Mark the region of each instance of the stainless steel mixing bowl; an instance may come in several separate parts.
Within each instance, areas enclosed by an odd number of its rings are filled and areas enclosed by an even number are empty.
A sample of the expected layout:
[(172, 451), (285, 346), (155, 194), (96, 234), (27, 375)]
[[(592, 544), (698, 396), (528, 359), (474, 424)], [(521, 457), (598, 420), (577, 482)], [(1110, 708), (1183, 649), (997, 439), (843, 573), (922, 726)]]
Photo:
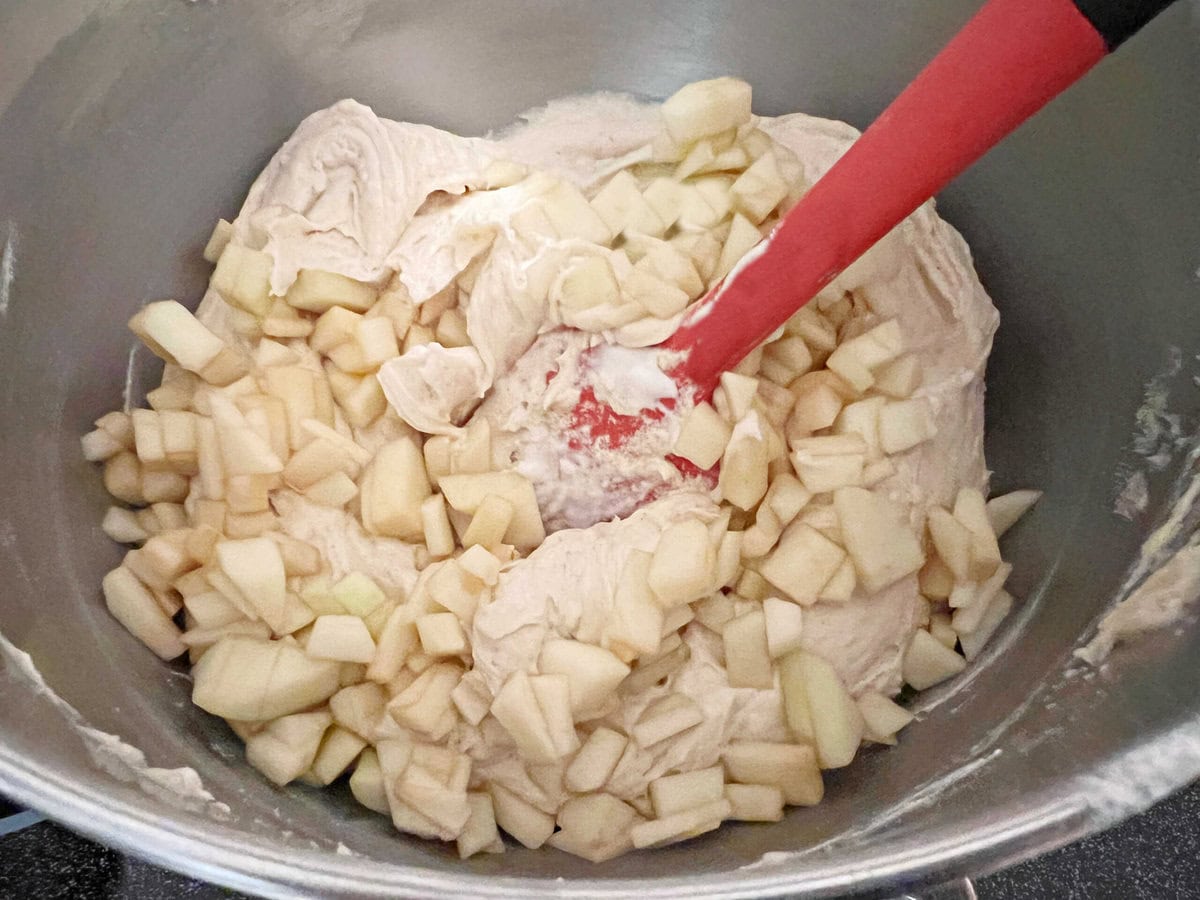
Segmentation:
[[(556, 852), (516, 851), (461, 863), (443, 846), (403, 838), (342, 795), (271, 787), (247, 767), (227, 729), (189, 704), (189, 680), (153, 658), (104, 613), (97, 583), (121, 553), (96, 527), (105, 502), (97, 474), (80, 458), (78, 438), (96, 416), (119, 403), (128, 375), (135, 396), (155, 379), (157, 365), (132, 348), (124, 323), (144, 301), (170, 296), (195, 303), (208, 275), (198, 252), (217, 216), (232, 216), (253, 176), (304, 114), (351, 95), (387, 115), (479, 134), (552, 97), (606, 88), (661, 98), (685, 81), (730, 72), (752, 81), (759, 112), (803, 110), (865, 124), (971, 13), (975, 0), (806, 0), (802, 2), (368, 2), (121, 0), (0, 1), (0, 463), (0, 633), (24, 651), (74, 714), (33, 683), (11, 652), (0, 658), (0, 788), (101, 841), (192, 874), (267, 894), (700, 897), (890, 891), (1001, 866), (1082, 836), (1140, 808), (1200, 773), (1200, 643), (1191, 624), (1124, 648), (1100, 674), (1073, 673), (1071, 650), (1112, 596), (1163, 500), (1171, 472), (1152, 482), (1152, 510), (1135, 525), (1112, 515), (1112, 493), (1146, 381), (1162, 367), (1170, 344), (1194, 355), (1200, 328), (1195, 271), (1200, 258), (1200, 94), (1198, 7), (1180, 3), (945, 193), (941, 212), (964, 231), (1003, 317), (989, 376), (987, 450), (997, 489), (1039, 485), (1047, 498), (1007, 541), (1021, 610), (988, 655), (963, 678), (918, 700), (924, 714), (896, 749), (866, 752), (851, 769), (830, 773), (828, 801), (771, 826), (732, 826), (692, 843), (595, 866)], [(96, 734), (80, 730), (80, 719), (139, 748), (152, 768), (192, 767), (228, 814), (179, 807), (136, 759), (95, 767)], [(1176, 397), (1177, 412), (1196, 413), (1196, 392)]]

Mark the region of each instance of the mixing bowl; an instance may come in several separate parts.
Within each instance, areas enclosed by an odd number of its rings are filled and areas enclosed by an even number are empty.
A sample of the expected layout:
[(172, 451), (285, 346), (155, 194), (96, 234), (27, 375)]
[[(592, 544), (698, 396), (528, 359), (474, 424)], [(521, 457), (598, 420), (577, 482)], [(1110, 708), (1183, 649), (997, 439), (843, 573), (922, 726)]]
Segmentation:
[(595, 866), (557, 852), (517, 850), (460, 863), (445, 846), (403, 838), (344, 794), (274, 788), (245, 765), (237, 739), (191, 704), (186, 674), (158, 662), (105, 613), (97, 585), (121, 553), (97, 528), (106, 501), (96, 472), (80, 457), (78, 436), (127, 392), (136, 402), (159, 370), (123, 326), (144, 301), (171, 296), (195, 304), (209, 273), (199, 253), (215, 219), (233, 216), (252, 178), (304, 114), (351, 95), (389, 116), (480, 134), (553, 97), (603, 88), (662, 98), (686, 81), (728, 72), (751, 81), (760, 113), (803, 110), (864, 125), (971, 14), (975, 0), (805, 0), (801, 2), (476, 2), (48, 0), (0, 3), (0, 551), (0, 788), (97, 840), (191, 874), (266, 894), (711, 897), (891, 892), (987, 871), (1083, 836), (1143, 807), (1200, 773), (1200, 642), (1190, 621), (1119, 650), (1101, 671), (1082, 668), (1071, 653), (1114, 596), (1187, 464), (1178, 456), (1149, 479), (1149, 508), (1130, 522), (1111, 511), (1121, 477), (1146, 462), (1129, 451), (1138, 408), (1176, 346), (1185, 365), (1167, 411), (1194, 417), (1199, 391), (1186, 389), (1200, 331), (1199, 264), (1200, 7), (1180, 3), (944, 193), (940, 211), (964, 232), (1003, 319), (989, 373), (987, 450), (996, 490), (1036, 485), (1047, 492), (1039, 508), (1006, 539), (1021, 609), (977, 666), (915, 702), (921, 717), (895, 749), (870, 753), (828, 778), (828, 801), (773, 825), (732, 825), (696, 841)]

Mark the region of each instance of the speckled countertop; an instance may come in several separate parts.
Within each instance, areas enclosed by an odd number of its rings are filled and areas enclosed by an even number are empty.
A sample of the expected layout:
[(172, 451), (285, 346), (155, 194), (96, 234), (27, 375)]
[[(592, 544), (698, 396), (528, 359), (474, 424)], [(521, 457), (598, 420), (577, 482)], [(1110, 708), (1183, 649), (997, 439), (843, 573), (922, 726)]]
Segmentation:
[[(980, 900), (1172, 900), (1176, 898), (1200, 898), (1200, 782), (1115, 829), (1042, 858), (979, 880), (975, 886)], [(203, 884), (124, 856), (45, 821), (19, 828), (29, 820), (7, 818), (20, 811), (0, 801), (0, 899), (29, 900), (120, 898), (124, 900), (225, 900), (240, 896), (225, 889)]]

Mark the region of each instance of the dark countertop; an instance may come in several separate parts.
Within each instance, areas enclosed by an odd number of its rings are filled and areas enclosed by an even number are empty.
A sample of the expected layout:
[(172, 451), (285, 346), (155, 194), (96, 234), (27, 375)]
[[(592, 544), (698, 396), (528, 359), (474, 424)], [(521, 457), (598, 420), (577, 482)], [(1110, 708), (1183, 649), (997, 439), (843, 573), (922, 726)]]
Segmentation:
[[(1200, 898), (1200, 786), (1199, 782), (1129, 822), (1083, 842), (978, 881), (975, 886), (980, 900), (1171, 900), (1175, 898)], [(241, 896), (225, 889), (207, 885), (124, 856), (45, 821), (5, 834), (5, 817), (19, 811), (0, 800), (0, 898), (96, 900), (103, 897), (124, 900), (227, 900)]]

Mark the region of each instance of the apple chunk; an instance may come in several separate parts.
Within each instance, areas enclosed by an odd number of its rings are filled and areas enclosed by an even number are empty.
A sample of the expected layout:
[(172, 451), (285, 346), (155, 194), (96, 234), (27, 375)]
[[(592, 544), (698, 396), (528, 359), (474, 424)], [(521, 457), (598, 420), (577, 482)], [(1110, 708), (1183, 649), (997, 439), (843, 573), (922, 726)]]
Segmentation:
[(661, 113), (666, 130), (675, 144), (686, 145), (705, 137), (720, 134), (750, 121), (752, 89), (748, 83), (734, 78), (723, 77), (687, 84), (662, 104)]
[(760, 575), (792, 600), (803, 605), (815, 604), (823, 587), (837, 571), (847, 554), (841, 548), (808, 524), (799, 520), (792, 523), (783, 533), (776, 548), (759, 567)]
[(918, 630), (913, 635), (903, 659), (902, 670), (905, 682), (917, 690), (924, 690), (950, 678), (962, 671), (966, 665), (965, 659), (953, 650), (946, 647), (926, 631)]
[(270, 720), (299, 711), (328, 699), (338, 690), (340, 666), (337, 662), (313, 659), (300, 647), (289, 643), (237, 636), (220, 639), (207, 651), (193, 669), (193, 702), (207, 712), (232, 720), (254, 722)]
[(710, 541), (707, 527), (697, 519), (687, 518), (668, 526), (661, 534), (650, 564), (647, 580), (654, 595), (661, 605), (668, 607), (689, 603), (700, 599), (710, 592), (715, 566), (715, 552)]
[(846, 487), (835, 491), (834, 502), (844, 543), (861, 582), (868, 592), (874, 593), (902, 578), (918, 571), (924, 563), (924, 554), (920, 542), (908, 525), (903, 509), (885, 497), (857, 487)]
[(539, 666), (542, 673), (565, 675), (569, 682), (571, 711), (574, 719), (580, 721), (605, 713), (612, 694), (629, 673), (631, 668), (610, 652), (600, 647), (573, 640), (549, 640), (542, 647)]

